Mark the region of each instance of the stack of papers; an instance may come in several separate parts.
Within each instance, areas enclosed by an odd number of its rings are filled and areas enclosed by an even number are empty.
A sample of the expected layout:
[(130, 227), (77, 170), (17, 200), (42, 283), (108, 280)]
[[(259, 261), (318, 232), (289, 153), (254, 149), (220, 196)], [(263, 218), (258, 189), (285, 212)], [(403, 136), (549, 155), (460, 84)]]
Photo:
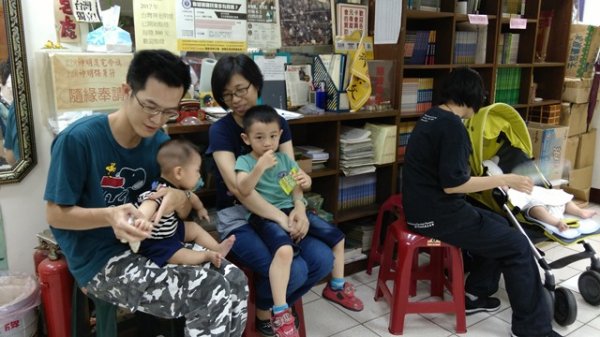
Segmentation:
[(374, 150), (371, 138), (371, 132), (365, 129), (343, 126), (340, 139), (341, 144), (340, 149), (340, 165), (344, 174), (348, 176), (356, 175), (366, 173), (375, 172), (374, 159)]

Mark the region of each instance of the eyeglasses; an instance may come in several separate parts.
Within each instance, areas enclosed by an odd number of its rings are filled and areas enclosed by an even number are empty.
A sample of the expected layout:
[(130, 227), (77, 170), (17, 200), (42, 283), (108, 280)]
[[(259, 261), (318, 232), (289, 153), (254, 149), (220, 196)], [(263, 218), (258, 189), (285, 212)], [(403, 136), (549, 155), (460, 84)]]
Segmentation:
[(233, 96), (240, 98), (244, 96), (248, 93), (248, 90), (252, 84), (253, 83), (249, 83), (245, 88), (241, 88), (237, 89), (232, 93), (224, 94), (222, 95), (223, 101), (227, 102), (231, 102), (233, 100)]
[(137, 94), (134, 94), (134, 96), (144, 112), (149, 115), (152, 116), (161, 115), (161, 117), (167, 116), (169, 118), (174, 118), (179, 116), (179, 110), (174, 108), (164, 109), (160, 109), (156, 107), (154, 107), (148, 106), (142, 103), (137, 96)]

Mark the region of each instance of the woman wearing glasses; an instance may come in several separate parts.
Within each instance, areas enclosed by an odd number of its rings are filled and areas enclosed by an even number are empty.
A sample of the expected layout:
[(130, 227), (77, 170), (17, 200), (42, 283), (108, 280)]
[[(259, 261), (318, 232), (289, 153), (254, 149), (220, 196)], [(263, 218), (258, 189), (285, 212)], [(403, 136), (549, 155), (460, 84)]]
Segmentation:
[[(236, 187), (235, 158), (252, 150), (241, 140), (243, 117), (247, 110), (256, 105), (263, 85), (263, 77), (257, 65), (247, 55), (223, 56), (217, 63), (214, 69), (211, 82), (214, 98), (221, 106), (230, 112), (211, 126), (209, 134), (209, 147), (206, 153), (211, 153), (218, 169), (216, 173), (217, 206), (219, 219), (217, 227), (222, 239), (235, 235), (235, 243), (230, 253), (237, 261), (253, 270), (256, 276), (255, 281), (257, 319), (257, 328), (264, 336), (275, 336), (270, 320), (273, 303), (269, 281), (269, 269), (272, 259), (270, 251), (247, 221), (246, 217), (249, 211), (262, 217), (276, 220), (280, 225), (298, 228), (297, 233), (290, 233), (294, 237), (303, 238), (308, 230), (308, 222), (305, 212), (305, 204), (300, 200), (296, 200), (294, 209), (289, 216), (267, 202), (255, 191), (248, 197), (242, 197)], [(332, 270), (333, 256), (331, 249), (324, 243), (310, 236), (298, 241), (302, 251), (293, 259), (287, 292), (287, 298), (290, 305), (294, 303)], [(280, 138), (279, 150), (294, 159), (290, 130), (286, 120), (281, 118), (280, 122), (283, 132)], [(303, 171), (306, 178), (310, 179)]]
[[(156, 155), (160, 145), (167, 141), (169, 137), (160, 130), (168, 119), (177, 115), (179, 103), (191, 81), (189, 68), (180, 58), (165, 50), (145, 50), (136, 53), (129, 66), (126, 81), (121, 87), (125, 98), (118, 110), (108, 115), (100, 114), (82, 118), (71, 124), (56, 137), (51, 148), (51, 160), (44, 198), (47, 202), (46, 215), (53, 234), (67, 259), (70, 271), (79, 285), (95, 298), (163, 318), (186, 317), (185, 336), (241, 336), (246, 322), (247, 283), (244, 274), (233, 264), (223, 260), (219, 269), (211, 264), (195, 265), (167, 265), (161, 267), (142, 255), (132, 253), (127, 242), (135, 242), (150, 237), (152, 228), (138, 228), (131, 224), (144, 215), (132, 204), (141, 193), (151, 188), (152, 180), (160, 175)], [(190, 194), (182, 190), (170, 187), (160, 189), (152, 195), (154, 200), (163, 197), (154, 219), (159, 219), (165, 214), (174, 212), (185, 219), (191, 210)], [(145, 336), (156, 335), (158, 331), (139, 332)], [(106, 335), (116, 336), (118, 332), (114, 331)]]

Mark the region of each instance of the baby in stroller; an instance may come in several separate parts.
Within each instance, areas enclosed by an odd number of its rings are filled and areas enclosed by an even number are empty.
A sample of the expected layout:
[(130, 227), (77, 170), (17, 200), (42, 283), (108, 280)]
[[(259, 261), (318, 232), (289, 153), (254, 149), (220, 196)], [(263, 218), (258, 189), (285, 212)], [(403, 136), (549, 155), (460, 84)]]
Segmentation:
[[(540, 225), (554, 234), (568, 239), (572, 239), (582, 235), (593, 233), (600, 229), (600, 225), (590, 218), (597, 214), (596, 210), (580, 208), (573, 200), (573, 195), (568, 193), (561, 189), (551, 189), (535, 185), (530, 195), (513, 189), (504, 188), (512, 205), (518, 207), (521, 211), (526, 220)], [(489, 160), (485, 160), (483, 164), (488, 170), (488, 174), (494, 175), (503, 173), (501, 169), (497, 165), (499, 158), (496, 155)]]
[[(518, 112), (512, 107), (503, 103), (495, 103), (482, 109), (465, 123), (473, 147), (469, 160), (472, 175), (479, 176), (509, 172), (532, 177), (537, 188), (529, 195), (516, 193), (516, 191), (499, 189), (469, 194), (469, 199), (476, 204), (505, 215), (514, 228), (523, 233), (528, 239), (534, 255), (540, 267), (544, 270), (546, 295), (553, 306), (555, 322), (563, 326), (570, 325), (576, 320), (577, 310), (577, 303), (571, 290), (557, 285), (552, 271), (584, 259), (589, 259), (590, 265), (587, 270), (581, 273), (578, 280), (578, 289), (585, 301), (596, 306), (600, 305), (600, 260), (594, 249), (585, 239), (600, 234), (600, 225), (592, 218), (597, 212), (579, 208), (572, 201), (573, 196), (561, 190), (552, 189), (550, 183), (539, 170), (532, 159), (532, 145), (527, 126)], [(583, 250), (548, 263), (533, 243), (543, 241), (546, 237), (560, 244), (565, 245), (577, 243), (583, 245)], [(564, 217), (564, 213), (577, 217), (577, 223)], [(570, 227), (565, 229), (559, 221)], [(536, 226), (522, 226), (521, 223), (528, 225)]]

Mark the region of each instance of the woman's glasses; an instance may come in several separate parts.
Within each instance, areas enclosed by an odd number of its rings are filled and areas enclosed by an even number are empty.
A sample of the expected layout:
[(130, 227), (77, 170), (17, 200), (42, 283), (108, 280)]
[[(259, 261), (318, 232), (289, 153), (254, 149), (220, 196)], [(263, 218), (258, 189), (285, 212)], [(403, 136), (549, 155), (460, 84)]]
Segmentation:
[(222, 97), (224, 102), (230, 102), (233, 100), (233, 96), (240, 98), (244, 96), (248, 93), (248, 90), (252, 84), (250, 82), (245, 88), (241, 88), (237, 89), (232, 93), (223, 94)]

